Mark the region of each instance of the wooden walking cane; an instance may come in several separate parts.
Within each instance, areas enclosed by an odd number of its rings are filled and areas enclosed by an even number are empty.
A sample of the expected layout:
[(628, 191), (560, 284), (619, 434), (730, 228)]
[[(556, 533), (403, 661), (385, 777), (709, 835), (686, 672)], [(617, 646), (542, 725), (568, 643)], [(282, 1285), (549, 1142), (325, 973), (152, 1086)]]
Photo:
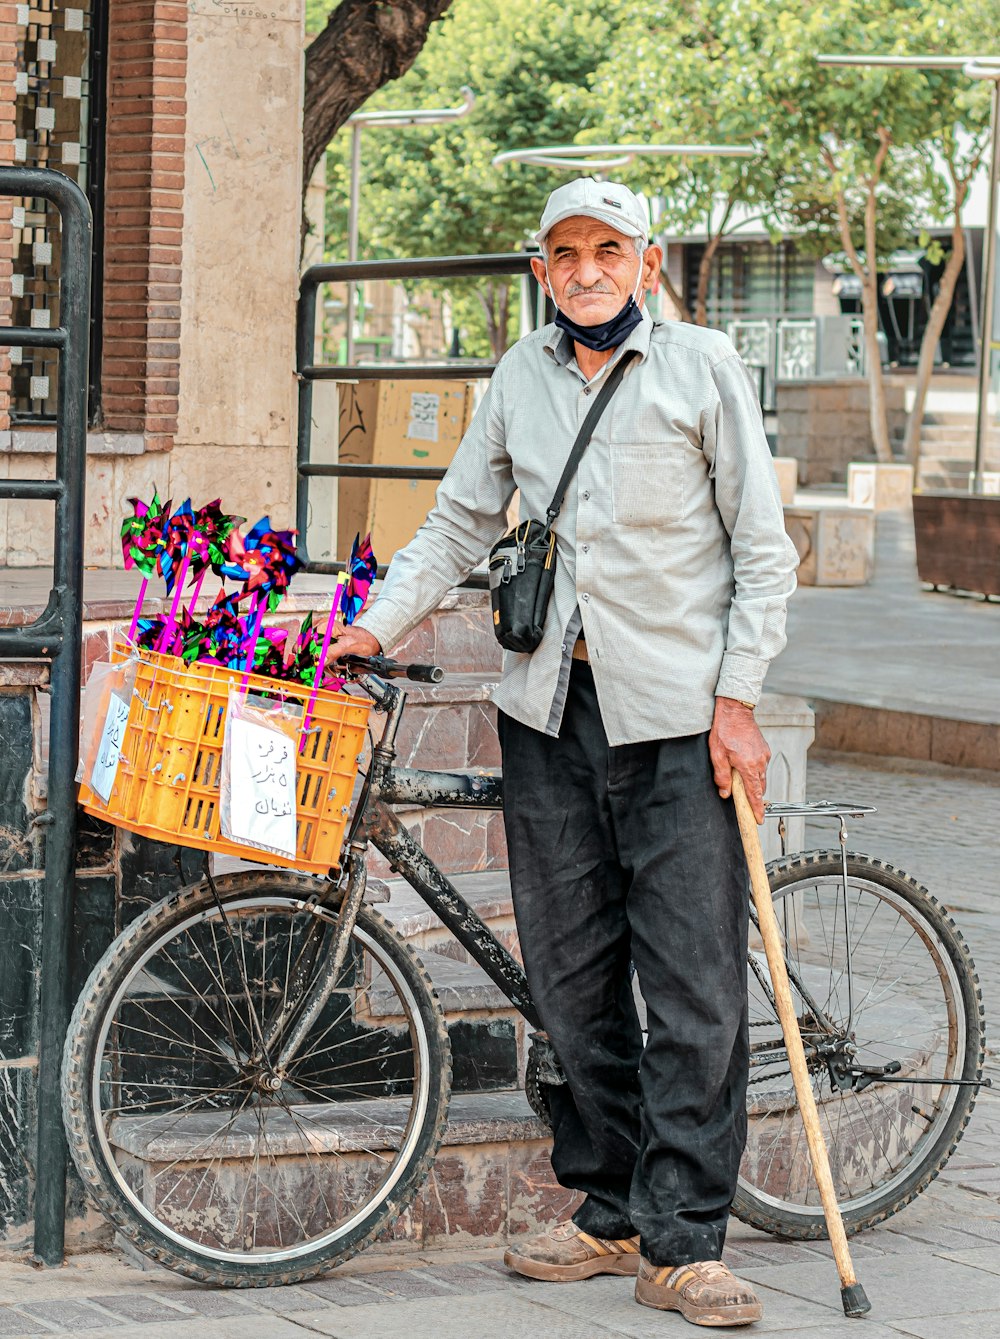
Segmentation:
[(778, 1014), (782, 1029), (799, 1108), (806, 1135), (814, 1176), (819, 1189), (829, 1236), (840, 1279), (843, 1310), (848, 1317), (860, 1317), (872, 1310), (864, 1289), (857, 1280), (833, 1183), (828, 1153), (822, 1132), (787, 974), (780, 932), (773, 904), (756, 821), (740, 775), (733, 770), (732, 791), (755, 904)]

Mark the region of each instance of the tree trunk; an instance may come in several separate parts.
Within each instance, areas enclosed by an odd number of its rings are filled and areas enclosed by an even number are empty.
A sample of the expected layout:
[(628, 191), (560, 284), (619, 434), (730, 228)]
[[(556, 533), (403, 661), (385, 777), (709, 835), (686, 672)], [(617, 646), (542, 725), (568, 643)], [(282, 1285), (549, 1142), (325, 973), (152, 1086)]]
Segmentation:
[(889, 434), (884, 380), (878, 343), (878, 266), (877, 243), (877, 202), (876, 189), (890, 144), (888, 132), (880, 130), (880, 145), (868, 183), (865, 211), (865, 240), (868, 283), (863, 285), (862, 294), (869, 389), (869, 408), (872, 438), (876, 456), (880, 462), (891, 463), (893, 457)]
[(891, 463), (893, 456), (889, 434), (884, 382), (878, 338), (878, 284), (877, 271), (863, 281), (862, 300), (867, 379), (869, 388), (869, 413), (871, 434), (876, 457), (881, 463)]
[[(878, 340), (877, 186), (892, 139), (884, 128), (879, 130), (880, 146), (875, 158), (872, 172), (866, 182), (867, 194), (865, 209), (865, 261), (863, 265), (851, 234), (845, 193), (840, 186), (835, 186), (840, 236), (853, 271), (862, 282), (862, 306), (866, 368), (869, 391), (869, 412), (872, 440), (877, 460), (890, 464), (893, 458), (888, 428), (884, 383)], [(822, 155), (836, 183), (838, 169), (831, 152), (825, 148)]]
[[(730, 194), (727, 199), (726, 206), (716, 234), (712, 236), (709, 230), (708, 240), (699, 264), (698, 280), (695, 307), (695, 322), (702, 326), (708, 326), (707, 307), (707, 296), (711, 273), (712, 262), (726, 229), (735, 201), (734, 195)], [(709, 215), (707, 228), (711, 228), (711, 216)]]
[(363, 103), (383, 85), (407, 73), (425, 43), (431, 24), (447, 10), (452, 0), (388, 0), (378, 4), (368, 0), (342, 0), (323, 29), (306, 50), (305, 95), (303, 130), (303, 184), (307, 185), (318, 162), (334, 135)]
[(690, 323), (692, 319), (691, 313), (684, 300), (682, 295), (676, 288), (667, 272), (665, 264), (660, 271), (660, 279), (667, 294), (679, 314), (679, 320)]
[(717, 235), (709, 239), (699, 262), (698, 279), (696, 293), (694, 319), (696, 324), (703, 326), (708, 326), (707, 307), (707, 294), (710, 281), (712, 262), (721, 238)]
[(937, 345), (951, 306), (955, 289), (965, 258), (965, 240), (960, 215), (966, 191), (962, 188), (956, 195), (952, 231), (952, 249), (931, 308), (921, 343), (915, 383), (914, 401), (907, 420), (904, 444), (904, 451), (907, 461), (913, 465), (915, 483), (919, 472), (921, 437), (924, 408), (933, 372)]
[(497, 361), (506, 352), (508, 331), (510, 286), (504, 283), (496, 284), (489, 282), (476, 290), (476, 295), (484, 311), (488, 336), (492, 355)]
[(498, 307), (497, 342), (491, 346), (494, 359), (498, 361), (507, 350), (509, 327), (509, 317), (511, 285), (505, 282), (500, 288)]

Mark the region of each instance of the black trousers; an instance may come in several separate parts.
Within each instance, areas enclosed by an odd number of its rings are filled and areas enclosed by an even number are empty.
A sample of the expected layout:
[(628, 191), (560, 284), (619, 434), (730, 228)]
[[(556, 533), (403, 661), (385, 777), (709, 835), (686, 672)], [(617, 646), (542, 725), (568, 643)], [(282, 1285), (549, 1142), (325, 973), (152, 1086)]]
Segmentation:
[[(621, 747), (608, 746), (590, 668), (574, 661), (561, 735), (554, 739), (501, 714), (505, 818), (516, 921), (531, 992), (569, 1083), (549, 1089), (554, 1127), (553, 1167), (560, 1183), (587, 1196), (573, 1219), (582, 1230), (616, 1239), (639, 1232), (643, 1254), (657, 1266), (720, 1258), (746, 1132), (745, 1102), (749, 1059), (747, 1000), (748, 881), (734, 808), (715, 790), (705, 734)], [(629, 977), (633, 961), (647, 1012), (648, 1035), (645, 1046)]]

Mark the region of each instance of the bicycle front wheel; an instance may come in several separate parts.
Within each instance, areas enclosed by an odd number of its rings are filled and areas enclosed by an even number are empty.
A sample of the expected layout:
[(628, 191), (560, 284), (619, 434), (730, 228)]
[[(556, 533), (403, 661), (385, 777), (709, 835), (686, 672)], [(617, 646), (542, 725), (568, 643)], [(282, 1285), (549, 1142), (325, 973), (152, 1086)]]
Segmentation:
[[(840, 851), (820, 851), (777, 861), (768, 867), (771, 889), (786, 945), (786, 959), (835, 1187), (848, 1233), (856, 1232), (885, 1220), (917, 1196), (945, 1165), (969, 1121), (984, 1058), (984, 1010), (975, 968), (965, 942), (946, 911), (924, 888), (895, 868), (863, 855), (849, 855), (845, 891)], [(751, 1071), (748, 1095), (748, 1140), (732, 1211), (744, 1221), (771, 1233), (801, 1239), (826, 1237), (826, 1226), (775, 1010), (763, 950), (751, 950), (750, 973)]]
[(64, 1060), (64, 1111), (71, 1152), (81, 1176), (108, 1219), (145, 1254), (190, 1277), (231, 1286), (261, 1286), (302, 1280), (362, 1249), (408, 1205), (421, 1185), (444, 1131), (450, 1083), (450, 1060), (444, 1019), (429, 979), (412, 950), (378, 914), (363, 905), (340, 974), (305, 1039), (291, 1055), (283, 1055), (282, 1040), (328, 959), (338, 907), (316, 902), (317, 880), (292, 873), (250, 872), (216, 880), (181, 891), (139, 917), (111, 946), (84, 989), (71, 1023)]

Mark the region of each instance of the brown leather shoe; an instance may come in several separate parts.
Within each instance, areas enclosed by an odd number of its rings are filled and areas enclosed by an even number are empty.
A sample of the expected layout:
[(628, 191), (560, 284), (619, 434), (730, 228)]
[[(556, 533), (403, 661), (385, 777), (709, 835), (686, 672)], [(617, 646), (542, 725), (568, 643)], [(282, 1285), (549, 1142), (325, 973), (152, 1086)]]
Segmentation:
[(686, 1320), (698, 1325), (722, 1327), (748, 1325), (762, 1318), (763, 1309), (752, 1287), (747, 1283), (736, 1278), (723, 1263), (712, 1260), (687, 1264), (676, 1267), (657, 1267), (642, 1257), (635, 1290), (636, 1301), (653, 1308), (679, 1311)]
[(522, 1275), (539, 1280), (565, 1282), (578, 1281), (599, 1274), (609, 1274), (635, 1276), (639, 1268), (639, 1236), (626, 1239), (601, 1239), (582, 1231), (571, 1220), (505, 1251), (504, 1262), (509, 1268)]

